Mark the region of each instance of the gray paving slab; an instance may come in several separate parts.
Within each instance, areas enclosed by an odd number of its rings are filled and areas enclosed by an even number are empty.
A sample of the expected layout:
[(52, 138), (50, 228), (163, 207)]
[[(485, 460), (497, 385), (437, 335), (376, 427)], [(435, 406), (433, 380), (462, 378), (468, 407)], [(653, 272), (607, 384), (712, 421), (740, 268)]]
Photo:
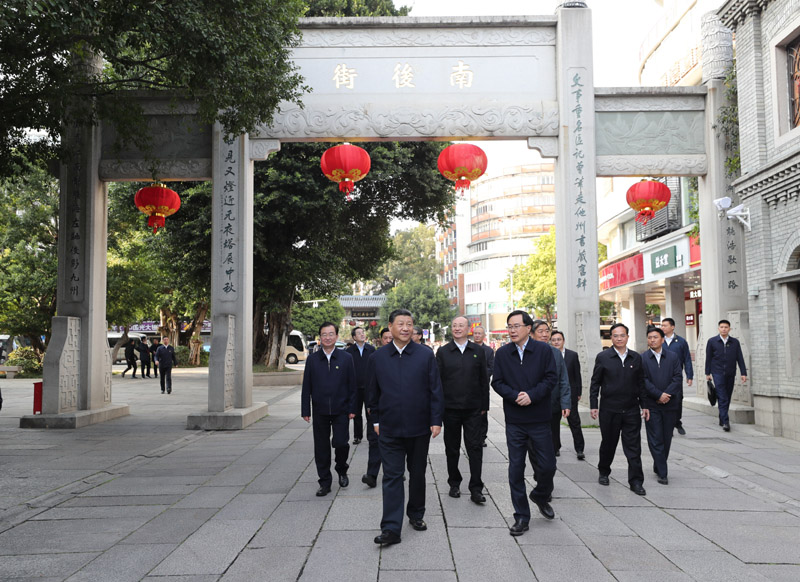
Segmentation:
[(608, 510), (613, 514), (644, 540), (659, 550), (705, 550), (712, 551), (717, 549), (715, 545), (692, 528), (662, 509), (657, 507), (631, 508), (615, 507)]
[(525, 545), (521, 547), (535, 574), (536, 578), (539, 582), (583, 582), (589, 580), (593, 582), (602, 582), (614, 580), (600, 561), (585, 547), (570, 548), (566, 552), (563, 547), (548, 546)]
[(0, 555), (43, 554), (65, 552), (82, 552), (105, 551), (145, 523), (146, 519), (91, 519), (28, 521), (0, 534)]
[(272, 513), (258, 533), (247, 546), (251, 548), (259, 548), (277, 546), (312, 546), (316, 539), (329, 510), (332, 500), (332, 496), (328, 496), (320, 503), (314, 504), (302, 502), (284, 502)]
[(168, 508), (168, 505), (121, 505), (117, 506), (77, 507), (65, 507), (61, 506), (44, 511), (33, 517), (32, 520), (59, 520), (123, 518), (150, 520)]
[(475, 535), (475, 528), (448, 528), (449, 536), (459, 582), (484, 582), (488, 579), (493, 580), (536, 581), (536, 577), (524, 556), (523, 551), (505, 527), (480, 530), (480, 535)]
[(322, 580), (346, 580), (350, 582), (372, 582), (377, 580), (381, 550), (373, 542), (374, 532), (358, 531), (321, 531), (311, 551), (298, 582), (318, 582)]
[(665, 487), (649, 486), (648, 491), (648, 500), (661, 507), (673, 509), (722, 510), (734, 509), (744, 512), (776, 511), (780, 509), (777, 504), (768, 500), (763, 500), (731, 488), (709, 490), (699, 489), (677, 488), (670, 485)]
[(152, 575), (216, 574), (220, 575), (224, 573), (256, 532), (263, 524), (263, 520), (212, 520), (207, 522), (191, 535), (173, 552), (153, 570)]
[(706, 582), (767, 582), (768, 578), (759, 573), (753, 566), (749, 566), (727, 552), (721, 551), (701, 551), (672, 550), (664, 552), (665, 557), (694, 579)]
[(0, 556), (0, 575), (4, 580), (31, 579), (43, 580), (48, 578), (62, 580), (72, 574), (97, 557), (100, 553), (73, 552), (75, 553), (62, 553), (45, 555), (37, 554), (25, 554), (6, 556)]
[[(580, 484), (583, 490), (590, 496), (606, 507), (648, 507), (652, 506), (652, 502), (645, 496), (641, 496), (636, 494), (631, 491), (627, 482), (621, 483), (611, 480), (610, 485), (606, 486), (600, 485), (595, 478), (595, 482), (583, 483)], [(649, 495), (653, 488), (657, 486), (656, 481), (645, 481), (644, 486)]]
[(404, 570), (398, 571), (381, 568), (378, 580), (378, 582), (431, 582), (435, 580), (435, 582), (457, 582), (457, 577), (455, 571), (433, 571), (429, 570), (415, 571)]
[(585, 535), (591, 536), (598, 535), (615, 535), (622, 536), (636, 534), (608, 510), (595, 500), (577, 500), (569, 499), (558, 502), (557, 515), (581, 537)]
[(379, 530), (382, 512), (382, 496), (356, 497), (350, 496), (346, 497), (337, 496), (334, 500), (323, 526), (323, 530), (361, 530), (372, 531)]
[(122, 544), (160, 544), (181, 543), (198, 529), (213, 516), (216, 510), (212, 509), (168, 509), (138, 529), (122, 540)]
[(582, 535), (581, 538), (589, 549), (603, 564), (609, 570), (626, 570), (630, 569), (659, 572), (676, 570), (677, 568), (652, 546), (644, 540), (635, 536), (616, 536), (606, 535), (592, 536)]
[(281, 493), (285, 494), (289, 492), (298, 480), (299, 472), (290, 470), (276, 471), (271, 468), (256, 477), (244, 488), (243, 492), (248, 493)]
[[(455, 567), (444, 521), (441, 516), (433, 516), (425, 520), (429, 529), (419, 532), (410, 527), (407, 522), (403, 524), (402, 537), (402, 543), (396, 546), (387, 547), (382, 550), (380, 564), (382, 573), (385, 569), (396, 571), (409, 570), (428, 570), (437, 572), (437, 578), (439, 571), (455, 571)], [(376, 528), (374, 535), (381, 533)]]
[(221, 578), (221, 582), (251, 582), (259, 580), (289, 581), (297, 580), (304, 567), (310, 551), (310, 547), (279, 547), (281, 548), (244, 549)]
[(240, 494), (235, 497), (218, 512), (215, 514), (214, 519), (256, 519), (267, 520), (284, 498), (284, 494)]
[(107, 582), (111, 580), (115, 582), (137, 582), (145, 576), (160, 562), (175, 549), (176, 545), (172, 544), (145, 544), (133, 546), (115, 546), (105, 552), (67, 579), (67, 582)]
[(638, 582), (655, 578), (660, 582), (693, 582), (696, 580), (687, 574), (680, 571), (659, 571), (655, 574), (653, 571), (641, 570), (628, 570), (626, 571), (612, 571), (611, 573), (618, 582)]
[(773, 582), (797, 582), (800, 578), (800, 565), (756, 565), (751, 567), (760, 574)]
[(120, 496), (106, 496), (74, 497), (65, 501), (58, 506), (61, 507), (83, 507), (120, 506), (131, 505), (138, 506), (151, 505), (162, 506), (160, 505), (170, 506), (184, 497), (182, 495), (174, 494), (168, 495), (142, 495)]
[(242, 487), (238, 486), (202, 486), (197, 488), (175, 505), (176, 508), (221, 508), (241, 492)]
[(465, 491), (460, 498), (452, 498), (444, 491), (441, 497), (441, 505), (443, 513), (449, 527), (470, 527), (481, 528), (486, 527), (501, 528), (507, 526), (504, 517), (494, 503), (488, 497), (486, 503), (482, 504), (473, 503), (470, 499), (469, 492)]
[(533, 545), (542, 545), (561, 546), (563, 551), (570, 552), (572, 546), (584, 547), (584, 542), (571, 530), (567, 524), (560, 519), (557, 518), (549, 521), (544, 519), (532, 521), (530, 531), (524, 535), (517, 538), (517, 542), (520, 546)]
[(210, 486), (244, 486), (250, 483), (253, 479), (264, 471), (266, 465), (256, 465), (242, 464), (234, 462), (212, 477), (204, 484)]
[(218, 582), (220, 577), (215, 575), (190, 575), (182, 576), (148, 576), (142, 580), (153, 582)]

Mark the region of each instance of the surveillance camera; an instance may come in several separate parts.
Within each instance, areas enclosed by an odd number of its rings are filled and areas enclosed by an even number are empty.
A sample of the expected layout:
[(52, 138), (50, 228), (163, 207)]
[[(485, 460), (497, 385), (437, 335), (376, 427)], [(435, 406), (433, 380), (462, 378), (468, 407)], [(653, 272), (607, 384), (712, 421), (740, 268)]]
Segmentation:
[(715, 199), (713, 202), (716, 208), (720, 211), (724, 211), (731, 207), (732, 201), (730, 197), (725, 196), (721, 198)]

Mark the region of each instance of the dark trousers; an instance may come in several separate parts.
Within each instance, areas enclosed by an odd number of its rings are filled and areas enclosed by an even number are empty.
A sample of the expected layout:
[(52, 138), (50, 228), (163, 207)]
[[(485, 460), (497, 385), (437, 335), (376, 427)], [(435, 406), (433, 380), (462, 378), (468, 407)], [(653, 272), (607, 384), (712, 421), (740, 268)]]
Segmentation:
[(356, 392), (355, 415), (353, 419), (353, 439), (363, 440), (364, 436), (363, 421), (362, 410), (364, 406), (364, 398), (365, 392), (364, 388), (358, 388)]
[(164, 392), (166, 387), (166, 392), (171, 393), (172, 389), (171, 366), (169, 367), (163, 367), (161, 370), (161, 377), (160, 381), (161, 391)]
[(482, 492), (483, 488), (482, 475), (482, 416), (480, 409), (461, 409), (445, 408), (443, 419), (444, 429), (444, 441), (448, 473), (448, 484), (452, 487), (461, 485), (462, 475), (459, 469), (459, 463), (462, 429), (469, 465), (470, 474), (469, 487), (470, 492)]
[(641, 417), (638, 409), (634, 409), (623, 412), (615, 412), (605, 411), (601, 408), (599, 412), (599, 420), (601, 435), (598, 468), (600, 474), (607, 476), (611, 473), (611, 464), (614, 458), (617, 446), (621, 437), (623, 450), (628, 462), (628, 484), (643, 483), (644, 479), (641, 457)]
[(654, 464), (654, 469), (658, 476), (664, 478), (668, 477), (668, 472), (667, 463), (674, 429), (678, 420), (679, 409), (671, 409), (665, 410), (655, 406), (650, 408), (650, 418), (645, 424), (648, 444)]
[(332, 483), (332, 475), (330, 470), (331, 462), (331, 447), (335, 452), (335, 469), (338, 475), (346, 474), (349, 466), (347, 462), (349, 454), (349, 419), (347, 413), (332, 415), (319, 414), (313, 413), (312, 422), (314, 442), (314, 455), (318, 476), (318, 482), (321, 487), (330, 487)]
[(366, 432), (366, 436), (368, 443), (368, 455), (367, 474), (377, 478), (381, 464), (379, 438), (374, 429), (374, 422), (371, 414), (367, 411), (366, 418), (367, 423)]
[(578, 400), (573, 399), (571, 403), (571, 408), (569, 417), (567, 419), (570, 430), (572, 434), (575, 453), (583, 452), (585, 447), (585, 441), (582, 433), (581, 422), (578, 407)]
[(488, 425), (489, 411), (487, 410), (485, 414), (481, 415), (480, 421), (481, 425), (481, 431), (480, 440), (481, 444), (485, 443), (488, 435)]
[(405, 515), (412, 519), (423, 519), (425, 511), (425, 479), (428, 451), (431, 435), (427, 434), (415, 437), (391, 437), (381, 433), (379, 437), (381, 459), (383, 464), (383, 479), (382, 483), (383, 501), (383, 514), (381, 522), (381, 530), (401, 534), (405, 496), (403, 480), (406, 464), (409, 472), (409, 497)]
[[(149, 360), (145, 361), (142, 361), (141, 366), (141, 374), (144, 378), (145, 375), (150, 376), (151, 369), (151, 365)], [(145, 372), (146, 369), (146, 374)]]
[(735, 375), (713, 374), (712, 376), (715, 388), (717, 394), (719, 414), (720, 425), (729, 424), (729, 409), (732, 396), (734, 389)]
[(126, 360), (127, 368), (123, 371), (123, 375), (128, 372), (131, 368), (133, 369), (132, 376), (132, 377), (136, 377), (137, 367), (137, 361), (138, 360), (135, 359), (131, 360)]
[(159, 367), (157, 363), (154, 360), (153, 365), (153, 367), (154, 377), (158, 378)]
[(682, 421), (681, 423), (682, 416), (682, 412), (683, 408), (682, 403), (682, 399), (680, 399), (678, 404), (677, 417), (675, 424), (675, 427), (682, 427)]
[(560, 451), (561, 447), (560, 429), (561, 425), (562, 412), (563, 411), (559, 410), (551, 413), (551, 418), (550, 425), (554, 450), (555, 451)]
[(533, 497), (545, 503), (553, 492), (553, 480), (556, 469), (556, 461), (552, 441), (552, 434), (549, 421), (539, 423), (523, 424), (514, 424), (506, 423), (506, 434), (509, 458), (509, 482), (515, 520), (520, 520), (526, 522), (530, 520), (530, 507), (526, 493), (525, 476), (525, 457), (529, 449), (529, 440), (531, 443), (531, 453), (535, 461), (535, 477), (537, 484), (533, 491)]

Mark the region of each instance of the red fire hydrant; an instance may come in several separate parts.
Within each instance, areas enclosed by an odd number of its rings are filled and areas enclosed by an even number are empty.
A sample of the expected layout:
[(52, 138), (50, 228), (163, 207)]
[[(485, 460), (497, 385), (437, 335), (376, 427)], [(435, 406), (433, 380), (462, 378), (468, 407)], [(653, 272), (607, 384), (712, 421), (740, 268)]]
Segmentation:
[(34, 415), (38, 414), (42, 414), (43, 388), (43, 382), (34, 382), (33, 412)]

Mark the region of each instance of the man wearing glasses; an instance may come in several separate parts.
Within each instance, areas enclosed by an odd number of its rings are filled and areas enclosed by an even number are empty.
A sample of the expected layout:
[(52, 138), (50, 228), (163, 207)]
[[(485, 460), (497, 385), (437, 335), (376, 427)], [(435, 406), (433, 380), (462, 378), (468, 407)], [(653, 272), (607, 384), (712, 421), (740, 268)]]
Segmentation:
[(511, 342), (498, 349), (496, 354), (492, 387), (503, 399), (509, 460), (509, 482), (514, 512), (515, 523), (509, 528), (511, 536), (519, 536), (528, 530), (531, 516), (525, 484), (525, 462), (529, 439), (533, 441), (536, 454), (537, 472), (536, 476), (537, 484), (531, 494), (531, 498), (546, 519), (554, 519), (554, 512), (548, 501), (552, 493), (556, 464), (550, 426), (551, 393), (555, 388), (557, 377), (555, 360), (550, 346), (529, 337), (533, 321), (526, 311), (516, 310), (508, 315), (507, 328)]

